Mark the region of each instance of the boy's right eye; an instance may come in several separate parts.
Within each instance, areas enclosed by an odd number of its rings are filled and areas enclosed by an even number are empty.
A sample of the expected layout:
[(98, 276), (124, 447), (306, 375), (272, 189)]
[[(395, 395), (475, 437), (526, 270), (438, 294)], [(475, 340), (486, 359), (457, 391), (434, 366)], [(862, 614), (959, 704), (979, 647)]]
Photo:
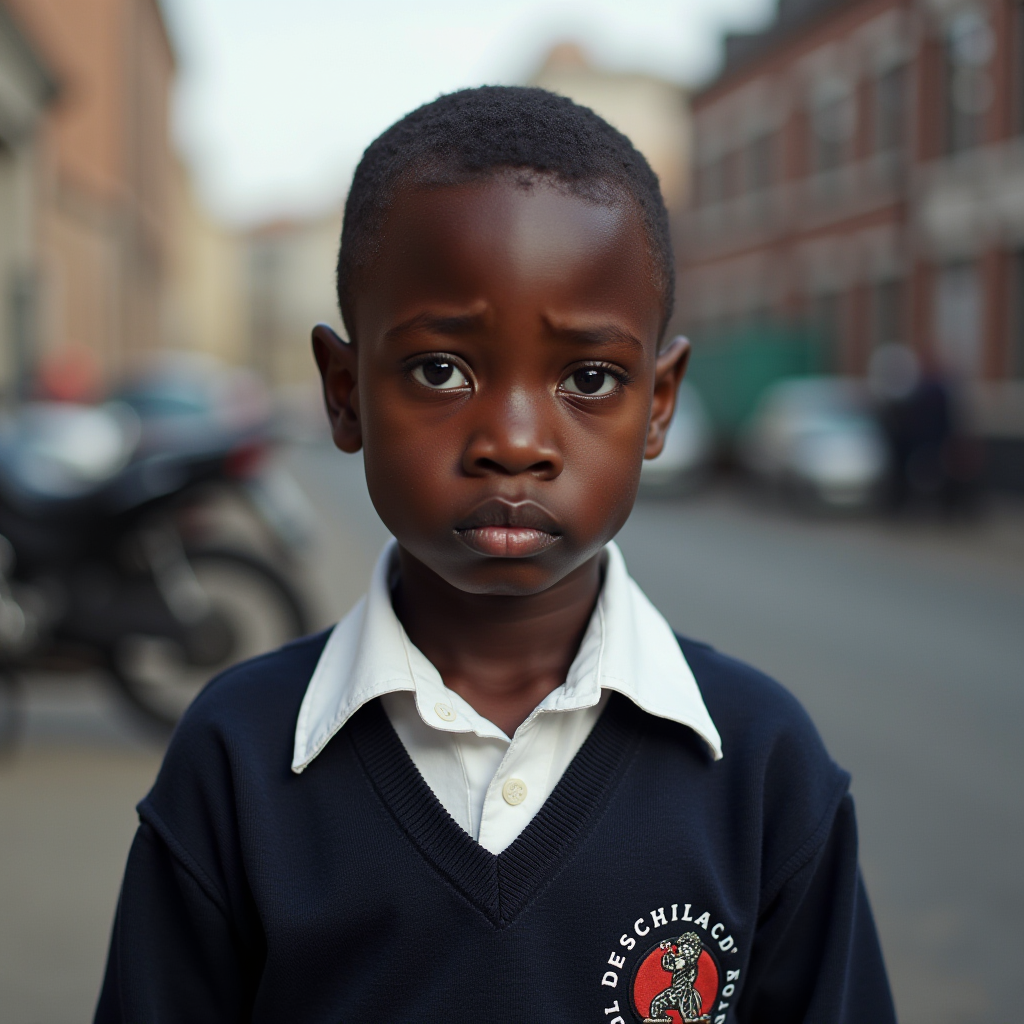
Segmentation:
[(436, 356), (418, 364), (412, 370), (412, 376), (419, 383), (434, 390), (453, 390), (468, 387), (469, 383), (465, 375), (452, 360)]

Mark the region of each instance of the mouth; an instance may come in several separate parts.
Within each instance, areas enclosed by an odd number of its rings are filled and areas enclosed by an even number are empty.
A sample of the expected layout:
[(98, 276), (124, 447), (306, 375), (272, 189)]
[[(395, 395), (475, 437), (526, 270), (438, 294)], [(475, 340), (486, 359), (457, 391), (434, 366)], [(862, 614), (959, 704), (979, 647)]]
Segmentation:
[(491, 498), (481, 504), (464, 520), (455, 527), (455, 533), (464, 544), (475, 552), (489, 557), (508, 558), (526, 558), (540, 553), (560, 540), (561, 532), (554, 517), (538, 504), (532, 501), (512, 502), (502, 498)]

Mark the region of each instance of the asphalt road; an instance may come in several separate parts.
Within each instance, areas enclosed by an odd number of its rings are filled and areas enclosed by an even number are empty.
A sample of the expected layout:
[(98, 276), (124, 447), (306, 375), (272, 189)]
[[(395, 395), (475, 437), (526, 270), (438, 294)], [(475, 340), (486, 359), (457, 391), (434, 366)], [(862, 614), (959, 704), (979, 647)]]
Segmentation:
[[(619, 540), (633, 574), (677, 629), (756, 664), (784, 682), (808, 707), (835, 758), (853, 773), (862, 840), (862, 857), (903, 1024), (1024, 1023), (1024, 552), (1024, 509), (998, 514), (981, 527), (959, 529), (808, 520), (766, 507), (728, 489), (718, 488), (689, 500), (641, 502)], [(7, 1024), (69, 1024), (91, 1020), (120, 874), (134, 827), (133, 805), (149, 786), (160, 760), (161, 747), (135, 723), (101, 679), (69, 682), (50, 678), (27, 681), (28, 733), (18, 753), (0, 764), (0, 1020)], [(386, 534), (367, 499), (359, 462), (319, 446), (293, 451), (288, 461), (319, 510), (319, 532), (305, 571), (323, 623), (335, 620), (360, 594)]]

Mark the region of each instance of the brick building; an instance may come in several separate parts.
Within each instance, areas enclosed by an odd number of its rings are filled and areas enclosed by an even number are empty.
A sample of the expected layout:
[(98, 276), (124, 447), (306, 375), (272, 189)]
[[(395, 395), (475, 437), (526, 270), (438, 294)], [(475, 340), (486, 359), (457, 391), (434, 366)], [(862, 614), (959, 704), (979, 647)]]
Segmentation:
[(32, 138), (31, 189), (23, 189), (18, 200), (19, 215), (32, 234), (19, 244), (32, 260), (20, 259), (16, 295), (5, 281), (2, 302), (5, 321), (11, 320), (10, 304), (16, 300), (20, 314), (18, 372), (24, 375), (44, 353), (71, 348), (89, 352), (103, 376), (118, 372), (132, 353), (159, 345), (163, 341), (168, 269), (175, 222), (174, 197), (176, 165), (169, 141), (168, 108), (175, 61), (157, 0), (0, 0), (7, 35), (21, 39), (21, 65), (35, 64), (35, 79), (55, 82), (35, 87), (50, 102), (37, 116)]
[(37, 141), (41, 120), (56, 94), (56, 83), (50, 70), (24, 33), (0, 4), (0, 393), (9, 390), (29, 355), (31, 326), (28, 309), (36, 264), (35, 188), (38, 168)]
[[(680, 234), (683, 325), (709, 346), (735, 332), (771, 325), (804, 332), (815, 347), (820, 369), (863, 374), (873, 348), (888, 342), (909, 342), (926, 361), (970, 381), (995, 382), (1024, 377), (1024, 2), (1016, 0), (781, 0), (774, 21), (763, 32), (727, 37), (725, 65), (718, 77), (692, 98), (696, 188)], [(1004, 388), (1005, 404), (1022, 399), (1019, 387)]]

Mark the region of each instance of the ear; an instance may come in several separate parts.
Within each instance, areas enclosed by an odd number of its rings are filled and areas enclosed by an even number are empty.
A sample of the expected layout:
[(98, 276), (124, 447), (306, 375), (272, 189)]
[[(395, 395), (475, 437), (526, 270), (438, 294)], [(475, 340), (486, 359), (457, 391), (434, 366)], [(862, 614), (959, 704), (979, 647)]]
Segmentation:
[(354, 453), (360, 450), (362, 443), (357, 384), (358, 378), (358, 357), (355, 345), (346, 342), (328, 325), (321, 323), (315, 326), (312, 332), (312, 347), (322, 380), (323, 395), (335, 445), (344, 452)]
[(685, 374), (691, 349), (689, 341), (684, 336), (678, 336), (657, 356), (651, 412), (644, 457), (651, 460), (659, 455), (663, 449), (666, 435), (674, 413), (678, 388)]

